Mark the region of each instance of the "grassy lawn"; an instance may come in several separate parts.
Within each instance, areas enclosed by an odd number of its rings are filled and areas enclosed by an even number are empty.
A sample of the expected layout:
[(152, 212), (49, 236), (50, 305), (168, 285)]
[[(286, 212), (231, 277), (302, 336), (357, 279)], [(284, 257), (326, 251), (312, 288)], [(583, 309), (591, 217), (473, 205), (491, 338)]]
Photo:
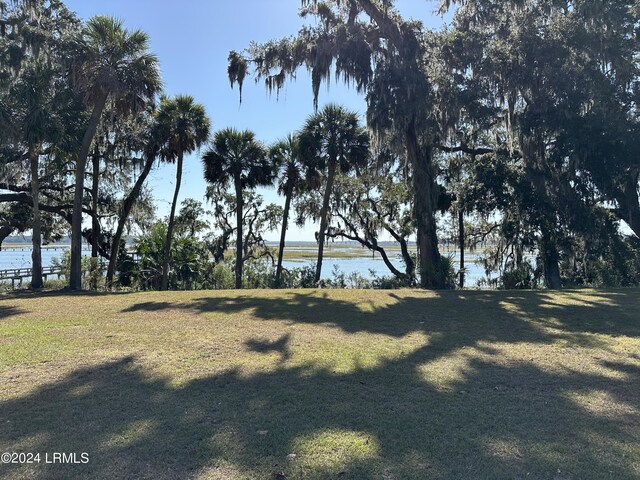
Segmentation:
[(25, 293), (0, 296), (0, 452), (88, 452), (89, 464), (0, 465), (0, 478), (299, 479), (640, 479), (640, 289), (610, 291), (530, 292), (316, 291), (312, 290), (185, 292), (95, 295), (53, 293), (36, 295)]

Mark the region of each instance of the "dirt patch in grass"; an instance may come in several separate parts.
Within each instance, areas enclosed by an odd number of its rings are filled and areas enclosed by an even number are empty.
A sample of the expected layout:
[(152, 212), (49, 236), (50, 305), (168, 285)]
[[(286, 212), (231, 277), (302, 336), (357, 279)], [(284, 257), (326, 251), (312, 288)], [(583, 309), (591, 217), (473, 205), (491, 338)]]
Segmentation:
[(457, 292), (322, 290), (182, 292), (103, 295), (53, 293), (8, 295), (0, 298), (0, 452), (88, 452), (89, 464), (0, 464), (0, 478), (199, 478), (206, 479), (335, 478), (421, 479), (432, 478), (632, 479), (640, 477), (640, 289), (610, 291), (528, 292)]

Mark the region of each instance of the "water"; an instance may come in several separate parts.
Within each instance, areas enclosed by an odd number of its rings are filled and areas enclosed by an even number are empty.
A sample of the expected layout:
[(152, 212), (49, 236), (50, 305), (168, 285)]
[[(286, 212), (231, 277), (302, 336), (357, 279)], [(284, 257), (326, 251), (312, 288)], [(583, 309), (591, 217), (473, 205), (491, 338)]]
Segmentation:
[[(345, 275), (356, 273), (365, 278), (371, 278), (370, 270), (374, 270), (377, 276), (393, 276), (380, 256), (364, 255), (346, 258), (335, 258), (325, 257), (321, 276), (324, 280), (333, 278), (334, 265)], [(10, 246), (0, 251), (0, 269), (31, 268), (31, 250), (29, 246), (15, 248)], [(465, 279), (465, 285), (469, 287), (475, 286), (478, 280), (484, 277), (484, 269), (474, 262), (479, 258), (477, 254), (467, 253), (465, 257), (466, 274)], [(42, 249), (42, 262), (44, 268), (52, 265), (53, 258), (61, 258), (65, 249), (71, 248), (67, 245)], [(283, 266), (288, 269), (303, 267), (309, 265), (315, 266), (315, 259), (307, 258), (296, 260), (283, 260)], [(313, 247), (293, 244), (287, 247), (287, 251), (309, 252)], [(399, 255), (390, 255), (390, 259), (394, 266), (404, 272), (404, 265)], [(340, 252), (363, 253), (362, 248), (355, 246), (341, 246)], [(454, 255), (454, 270), (459, 271), (459, 263), (457, 255)]]
[[(31, 247), (5, 247), (0, 252), (0, 270), (7, 269), (30, 268), (32, 267), (31, 251)], [(64, 251), (70, 248), (69, 246), (61, 246), (53, 248), (42, 248), (42, 262), (44, 268), (52, 265), (53, 258), (61, 259)]]
[[(374, 270), (376, 275), (380, 277), (393, 275), (379, 255), (373, 257), (337, 258), (324, 258), (323, 263), (321, 277), (323, 279), (329, 279), (333, 278), (334, 265), (343, 273), (347, 275), (356, 273), (365, 278), (371, 278), (370, 270)], [(465, 256), (465, 285), (470, 287), (475, 285), (480, 279), (485, 277), (484, 268), (475, 261), (480, 259), (478, 255), (466, 253)], [(284, 260), (282, 265), (286, 268), (298, 268), (309, 265), (315, 266), (316, 260), (305, 259), (307, 260)], [(390, 261), (399, 271), (404, 271), (404, 264), (400, 258), (395, 258), (391, 257)], [(453, 267), (456, 272), (460, 269), (459, 258), (454, 256)]]
[[(32, 267), (31, 248), (28, 246), (22, 246), (18, 247), (10, 245), (5, 245), (0, 253), (0, 270), (11, 269), (23, 269)], [(70, 250), (70, 245), (59, 245), (50, 247), (43, 247), (41, 251), (43, 269), (52, 266), (54, 258), (61, 260), (65, 250)], [(31, 281), (31, 277), (22, 277), (22, 285)], [(83, 250), (83, 255), (90, 256), (91, 250), (86, 247)], [(54, 276), (48, 278), (56, 278)], [(5, 281), (10, 283), (10, 280)]]

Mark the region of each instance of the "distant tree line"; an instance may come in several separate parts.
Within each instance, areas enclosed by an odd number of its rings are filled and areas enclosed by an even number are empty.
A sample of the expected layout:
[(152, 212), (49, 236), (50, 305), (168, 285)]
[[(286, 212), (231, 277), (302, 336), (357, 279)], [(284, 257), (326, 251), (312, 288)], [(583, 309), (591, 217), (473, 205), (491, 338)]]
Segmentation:
[[(157, 58), (149, 52), (147, 35), (105, 15), (83, 21), (56, 0), (0, 1), (0, 243), (11, 234), (32, 231), (33, 289), (43, 287), (41, 246), (70, 233), (73, 246), (64, 263), (71, 289), (94, 288), (168, 289), (320, 286), (325, 243), (335, 239), (354, 241), (380, 255), (392, 276), (367, 285), (436, 288), (464, 287), (464, 268), (455, 273), (451, 258), (440, 251), (443, 238), (456, 244), (464, 266), (464, 251), (481, 247), (485, 269), (499, 288), (628, 285), (640, 284), (640, 165), (637, 106), (640, 94), (638, 69), (640, 8), (631, 0), (613, 2), (521, 0), (442, 1), (441, 12), (454, 8), (452, 25), (436, 30), (426, 29), (420, 22), (404, 19), (389, 0), (302, 0), (301, 16), (314, 19), (294, 35), (229, 54), (228, 74), (232, 85), (241, 88), (249, 75), (276, 93), (303, 67), (310, 72), (314, 111), (298, 130), (267, 146), (253, 132), (224, 128), (213, 133), (206, 109), (189, 95), (164, 96)], [(302, 225), (310, 221), (317, 225), (317, 260), (312, 268), (286, 269), (283, 264), (287, 229), (292, 222)], [(366, 123), (362, 124), (357, 114), (332, 103), (318, 109), (319, 87), (335, 75), (366, 95)], [(175, 190), (168, 219), (156, 221), (152, 194), (145, 181), (159, 163), (176, 164)], [(206, 203), (191, 199), (178, 205), (185, 156), (198, 151), (207, 185)], [(265, 205), (257, 187), (275, 187), (285, 203)], [(395, 266), (385, 240), (399, 244), (402, 267)], [(133, 253), (125, 248), (124, 233), (139, 232)], [(279, 231), (278, 249), (266, 245), (265, 233)], [(82, 239), (91, 245), (91, 259), (82, 259)]]

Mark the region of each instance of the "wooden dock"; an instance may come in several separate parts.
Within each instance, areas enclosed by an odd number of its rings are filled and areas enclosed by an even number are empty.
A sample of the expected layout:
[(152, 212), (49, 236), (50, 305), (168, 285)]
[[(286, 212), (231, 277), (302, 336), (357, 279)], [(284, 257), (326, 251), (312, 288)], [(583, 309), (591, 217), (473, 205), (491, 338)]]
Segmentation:
[[(33, 247), (29, 244), (3, 244), (2, 247), (2, 251), (31, 251)], [(41, 248), (42, 251), (60, 251), (70, 249), (70, 245), (43, 245)], [(84, 245), (83, 246), (83, 251), (88, 251), (91, 249)]]
[[(16, 282), (18, 282), (18, 286), (22, 285), (23, 280), (32, 278), (32, 268), (19, 268), (17, 269), (8, 269), (0, 270), (0, 282), (6, 282), (11, 281), (12, 289), (15, 289)], [(63, 275), (62, 267), (44, 267), (42, 270), (43, 279), (46, 280), (48, 276), (56, 275), (58, 279)]]

